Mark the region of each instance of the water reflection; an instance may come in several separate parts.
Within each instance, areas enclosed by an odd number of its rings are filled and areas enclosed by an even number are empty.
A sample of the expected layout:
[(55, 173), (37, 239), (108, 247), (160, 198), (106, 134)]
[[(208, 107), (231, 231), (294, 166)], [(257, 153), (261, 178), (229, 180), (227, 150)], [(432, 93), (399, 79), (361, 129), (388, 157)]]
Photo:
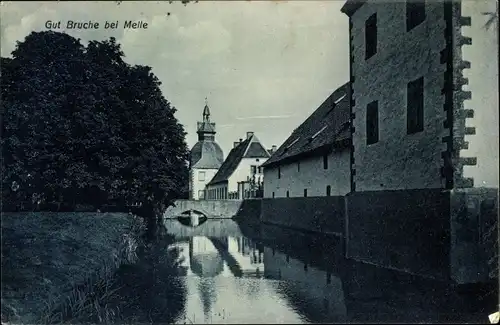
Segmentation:
[(265, 274), (266, 278), (279, 280), (283, 282), (279, 289), (280, 294), (288, 298), (290, 302), (296, 310), (300, 310), (307, 319), (313, 322), (345, 322), (347, 317), (347, 313), (342, 284), (340, 277), (336, 276), (285, 254), (270, 248), (264, 248), (264, 264), (266, 268)]
[(167, 245), (167, 252), (175, 252), (175, 275), (181, 282), (185, 294), (182, 309), (172, 321), (178, 323), (289, 323), (334, 322), (480, 322), (487, 321), (488, 310), (474, 307), (470, 302), (458, 297), (447, 287), (439, 283), (366, 265), (344, 260), (342, 247), (337, 239), (307, 235), (271, 226), (248, 227), (231, 220), (208, 220), (197, 227), (188, 227), (175, 220), (170, 220), (165, 223), (167, 233), (174, 239)]

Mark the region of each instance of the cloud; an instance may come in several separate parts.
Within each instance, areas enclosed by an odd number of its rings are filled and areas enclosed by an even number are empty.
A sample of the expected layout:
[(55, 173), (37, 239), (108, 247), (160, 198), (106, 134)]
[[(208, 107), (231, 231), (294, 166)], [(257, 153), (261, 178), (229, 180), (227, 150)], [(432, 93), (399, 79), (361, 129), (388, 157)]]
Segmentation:
[(283, 119), (291, 117), (295, 115), (261, 115), (263, 116), (258, 116), (240, 117), (236, 117), (237, 120), (241, 120), (256, 119)]
[(282, 2), (260, 1), (211, 2), (205, 1), (186, 5), (161, 2), (123, 2), (118, 6), (112, 2), (7, 2), (1, 13), (2, 54), (14, 49), (16, 40), (21, 40), (33, 30), (43, 30), (46, 20), (114, 21), (141, 20), (149, 24), (148, 30), (104, 30), (64, 31), (85, 41), (106, 39), (113, 35), (121, 44), (128, 63), (150, 66), (161, 81), (163, 94), (178, 109), (176, 116), (185, 127), (190, 147), (197, 141), (196, 122), (201, 120), (205, 97), (209, 95), (212, 120), (217, 123), (218, 131), (216, 138), (226, 153), (243, 131), (254, 130), (262, 142), (279, 144), (287, 138), (291, 131), (316, 109), (333, 90), (348, 81), (348, 19), (340, 11), (343, 1), (298, 1)]

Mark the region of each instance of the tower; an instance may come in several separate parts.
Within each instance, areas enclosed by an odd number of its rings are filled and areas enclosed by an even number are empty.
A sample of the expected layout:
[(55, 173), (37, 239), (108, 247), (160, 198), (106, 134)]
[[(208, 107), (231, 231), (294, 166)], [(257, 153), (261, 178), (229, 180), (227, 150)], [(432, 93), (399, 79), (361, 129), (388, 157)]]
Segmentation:
[(201, 199), (205, 198), (204, 190), (206, 185), (216, 173), (222, 164), (224, 160), (223, 152), (219, 145), (215, 142), (216, 128), (216, 124), (210, 120), (210, 110), (207, 99), (205, 99), (205, 104), (202, 115), (202, 121), (197, 123), (198, 142), (193, 147), (191, 151), (190, 164), (190, 181), (189, 183), (190, 199)]

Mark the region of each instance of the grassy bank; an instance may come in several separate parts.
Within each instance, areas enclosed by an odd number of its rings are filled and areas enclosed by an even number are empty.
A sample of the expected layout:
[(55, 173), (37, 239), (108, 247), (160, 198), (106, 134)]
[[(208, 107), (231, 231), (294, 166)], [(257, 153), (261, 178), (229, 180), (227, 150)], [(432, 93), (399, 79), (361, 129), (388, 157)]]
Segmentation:
[(83, 285), (75, 290), (70, 302), (57, 310), (53, 313), (51, 319), (53, 323), (86, 324), (97, 324), (108, 323), (126, 324), (149, 323), (170, 323), (181, 313), (186, 297), (186, 290), (184, 286), (184, 282), (174, 275), (184, 274), (182, 268), (179, 268), (179, 251), (168, 246), (173, 242), (173, 238), (160, 234), (155, 238), (149, 240), (138, 248), (138, 260), (132, 264), (123, 264), (112, 276), (103, 278), (92, 285)]
[(53, 322), (58, 315), (54, 312), (62, 309), (75, 311), (82, 307), (82, 302), (87, 301), (92, 291), (90, 289), (101, 282), (106, 284), (106, 280), (121, 264), (133, 262), (140, 235), (144, 229), (141, 219), (128, 214), (114, 213), (3, 213), (2, 218), (2, 307), (1, 312), (2, 322), (19, 323), (42, 323)]

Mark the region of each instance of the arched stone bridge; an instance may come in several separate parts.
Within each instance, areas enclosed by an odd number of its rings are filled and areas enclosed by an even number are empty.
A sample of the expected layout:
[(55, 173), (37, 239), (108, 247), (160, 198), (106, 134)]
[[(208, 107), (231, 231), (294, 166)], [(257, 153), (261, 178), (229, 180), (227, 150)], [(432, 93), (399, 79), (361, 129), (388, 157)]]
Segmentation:
[(170, 207), (165, 211), (164, 216), (165, 219), (174, 219), (183, 214), (184, 213), (188, 213), (190, 210), (195, 211), (204, 215), (209, 219), (230, 219), (239, 216), (245, 216), (259, 218), (260, 212), (261, 200), (255, 199), (257, 200), (179, 200), (175, 201), (175, 205)]

